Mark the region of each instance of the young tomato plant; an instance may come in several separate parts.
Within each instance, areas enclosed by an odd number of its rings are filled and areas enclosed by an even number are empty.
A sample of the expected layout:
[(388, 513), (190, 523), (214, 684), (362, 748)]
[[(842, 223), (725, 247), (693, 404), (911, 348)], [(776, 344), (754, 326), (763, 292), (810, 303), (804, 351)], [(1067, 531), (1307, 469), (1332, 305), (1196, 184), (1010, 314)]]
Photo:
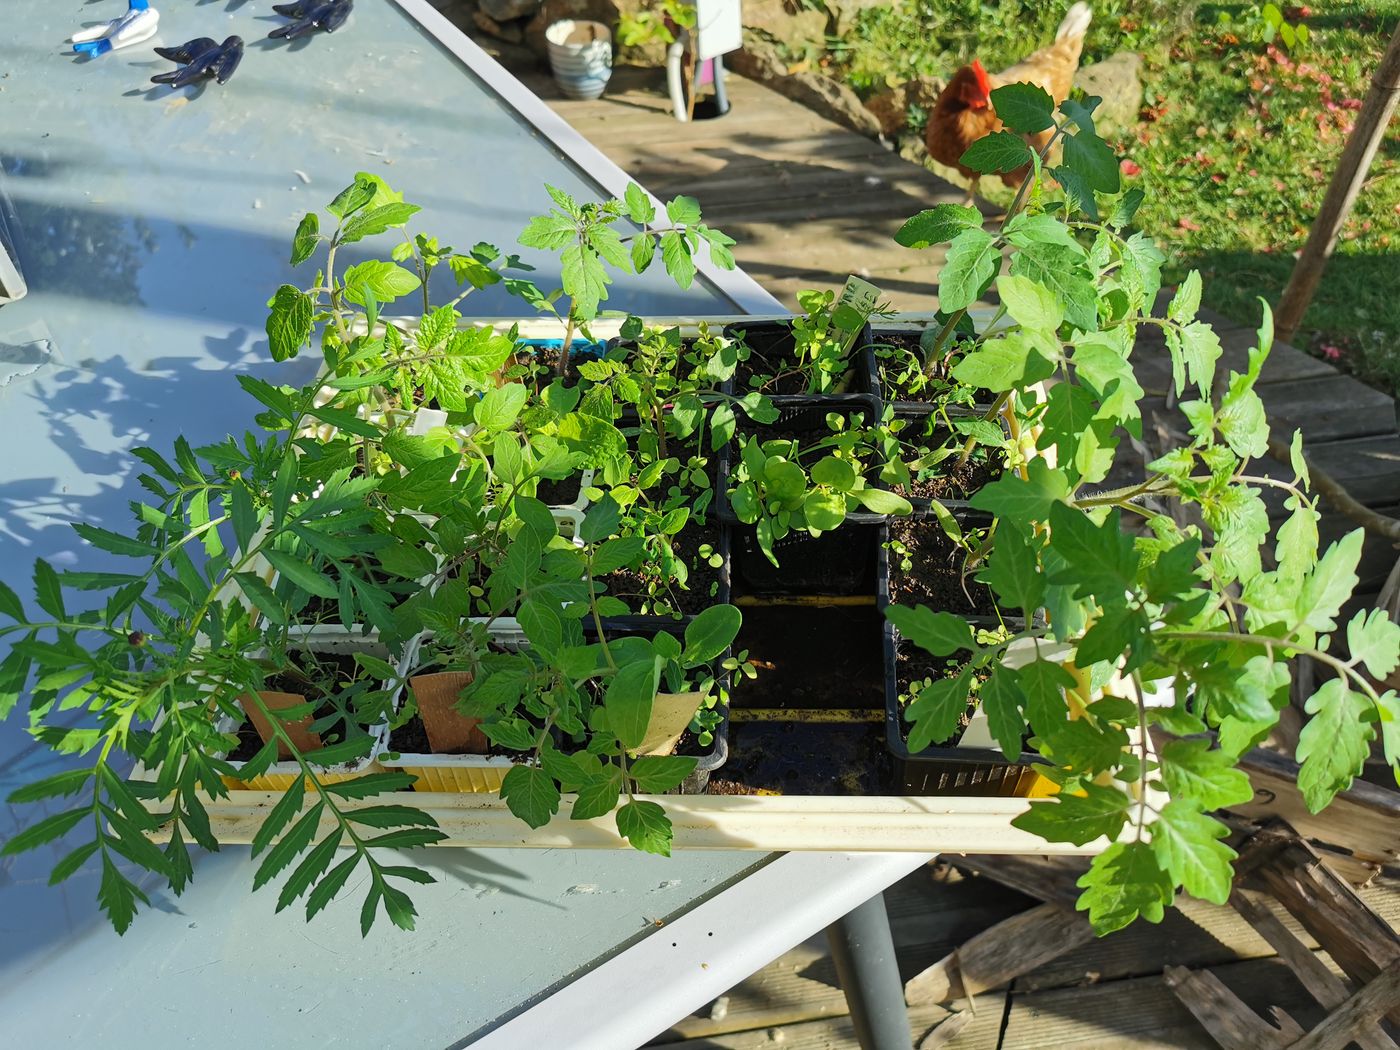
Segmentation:
[[(1379, 727), (1388, 760), (1400, 769), (1400, 697), (1375, 685), (1400, 664), (1400, 629), (1380, 612), (1358, 613), (1344, 628), (1338, 615), (1357, 582), (1360, 530), (1319, 552), (1318, 517), (1298, 434), (1292, 442), (1292, 478), (1281, 479), (1252, 465), (1269, 450), (1269, 424), (1256, 387), (1273, 338), (1268, 308), (1246, 367), (1216, 382), (1221, 342), (1196, 316), (1202, 285), (1196, 273), (1183, 282), (1162, 316), (1153, 316), (1163, 256), (1141, 235), (1123, 233), (1141, 193), (1119, 195), (1113, 156), (1093, 134), (1091, 106), (1065, 102), (1056, 117), (1048, 96), (1026, 84), (993, 93), (1008, 130), (963, 158), (998, 170), (1032, 161), (1035, 168), (998, 236), (949, 205), (921, 214), (902, 233), (909, 244), (952, 239), (939, 294), (950, 315), (933, 342), (930, 367), (949, 354), (953, 379), (984, 391), (1012, 418), (1009, 470), (972, 497), (972, 506), (995, 515), (995, 525), (968, 557), (969, 568), (1026, 627), (1003, 636), (976, 636), (972, 624), (948, 612), (893, 606), (888, 614), (903, 635), (937, 657), (968, 653), (953, 684), (908, 711), (915, 724), (947, 724), (967, 708), (973, 672), (984, 675), (976, 697), (1007, 760), (1018, 757), (1026, 729), (1060, 790), (1014, 823), (1053, 842), (1114, 841), (1091, 863), (1079, 905), (1102, 933), (1141, 917), (1158, 922), (1178, 889), (1224, 904), (1233, 875), (1227, 827), (1210, 812), (1253, 797), (1237, 760), (1271, 730), (1288, 698), (1290, 658), (1306, 655), (1331, 672), (1310, 699), (1298, 750), (1301, 789), (1309, 807), (1319, 811), (1360, 772)], [(1163, 328), (1190, 439), (1153, 462), (1137, 485), (1103, 491), (1125, 435), (1141, 436), (1141, 391), (1128, 358), (1142, 325)], [(1064, 166), (1053, 172), (1066, 197), (1051, 202), (1040, 183), (1041, 162), (1015, 134), (1053, 127), (1064, 142)], [(968, 306), (994, 285), (1003, 306), (979, 335), (958, 328)], [(1262, 493), (1282, 491), (1288, 516), (1272, 537)], [(1151, 727), (1176, 735), (1155, 754), (1146, 745)], [(1002, 250), (1010, 249), (1009, 271), (1001, 274)], [(1349, 657), (1334, 651), (1344, 634)]]

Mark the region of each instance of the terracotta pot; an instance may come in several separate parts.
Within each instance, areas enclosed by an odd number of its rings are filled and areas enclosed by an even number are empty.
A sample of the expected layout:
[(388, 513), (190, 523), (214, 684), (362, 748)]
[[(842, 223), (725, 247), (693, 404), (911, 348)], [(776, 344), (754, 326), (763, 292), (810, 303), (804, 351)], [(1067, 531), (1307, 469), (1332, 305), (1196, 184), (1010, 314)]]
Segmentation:
[[(278, 738), (274, 727), (262, 710), (248, 695), (239, 696), (239, 702), (265, 744), (277, 739), (279, 758), (285, 760), (292, 756), (285, 742)], [(282, 721), (283, 728), (299, 751), (304, 753), (319, 750), (322, 746), (320, 739), (310, 728), (313, 719), (310, 714), (294, 721)], [(265, 706), (274, 711), (289, 709), (307, 703), (305, 695), (277, 692), (259, 692)]]
[(479, 728), (480, 719), (463, 717), (456, 709), (456, 704), (463, 689), (472, 682), (473, 676), (466, 672), (443, 672), (431, 674), (411, 676), (410, 682), (433, 754), (486, 753), (489, 740)]

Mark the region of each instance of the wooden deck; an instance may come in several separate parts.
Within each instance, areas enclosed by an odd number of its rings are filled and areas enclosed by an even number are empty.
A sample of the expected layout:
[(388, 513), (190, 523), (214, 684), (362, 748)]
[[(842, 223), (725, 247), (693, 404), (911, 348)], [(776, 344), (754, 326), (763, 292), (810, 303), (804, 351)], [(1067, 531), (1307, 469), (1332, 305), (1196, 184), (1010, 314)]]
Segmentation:
[[(1126, 1050), (1219, 1050), (1216, 1044), (1169, 990), (1161, 975), (1167, 966), (1208, 967), (1245, 1002), (1260, 1012), (1280, 1005), (1305, 1028), (1322, 1020), (1321, 1011), (1266, 942), (1233, 909), (1188, 901), (1156, 927), (1143, 923), (1076, 949), (1014, 981), (1009, 989), (986, 993), (952, 1006), (971, 1010), (972, 1018), (954, 1038), (936, 1045), (954, 1050)], [(857, 1046), (824, 938), (815, 938), (788, 952), (697, 1014), (686, 1018), (649, 1045), (674, 1050), (843, 1050)], [(1034, 902), (986, 880), (933, 866), (912, 873), (885, 894), (902, 976), (907, 980), (983, 929), (1032, 906)], [(1400, 921), (1400, 881), (1382, 878), (1360, 895), (1395, 928)], [(908, 1010), (915, 1045), (956, 1011), (935, 1005), (914, 1005)], [(1286, 926), (1301, 934), (1298, 924), (1279, 909)]]
[(737, 240), (737, 263), (788, 306), (795, 307), (798, 290), (839, 286), (851, 272), (873, 281), (900, 310), (933, 310), (933, 283), (942, 256), (936, 251), (915, 252), (895, 244), (893, 234), (909, 216), (942, 201), (965, 202), (966, 193), (895, 154), (755, 82), (733, 75), (727, 78), (733, 110), (722, 118), (685, 125), (672, 118), (661, 71), (619, 66), (604, 98), (589, 102), (560, 99), (549, 76), (530, 69), (515, 72), (573, 126), (649, 190), (663, 199), (682, 193), (699, 198), (705, 218)]

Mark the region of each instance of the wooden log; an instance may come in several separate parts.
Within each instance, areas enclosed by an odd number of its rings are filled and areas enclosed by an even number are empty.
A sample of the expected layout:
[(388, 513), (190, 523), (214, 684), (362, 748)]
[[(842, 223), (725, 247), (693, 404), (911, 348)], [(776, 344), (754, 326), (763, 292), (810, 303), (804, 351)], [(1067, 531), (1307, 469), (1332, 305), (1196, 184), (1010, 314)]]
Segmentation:
[[(1350, 997), (1350, 990), (1342, 979), (1335, 974), (1264, 905), (1251, 900), (1238, 889), (1231, 894), (1229, 903), (1279, 954), (1307, 990), (1322, 1006), (1331, 1009), (1341, 1006)], [(1355, 1041), (1365, 1050), (1400, 1050), (1396, 1043), (1377, 1025), (1358, 1026), (1354, 1034)]]
[(1086, 916), (1061, 903), (1045, 903), (1014, 916), (980, 933), (941, 960), (909, 980), (905, 985), (905, 1001), (911, 1005), (941, 1004), (972, 997), (982, 992), (1004, 986), (1016, 977), (1093, 939), (1093, 932)]
[[(1400, 964), (1400, 936), (1359, 898), (1352, 888), (1322, 864), (1317, 854), (1301, 841), (1293, 838), (1278, 846), (1279, 835), (1264, 831), (1244, 852), (1266, 848), (1271, 854), (1268, 861), (1254, 869), (1251, 879), (1272, 894), (1317, 940), (1342, 970), (1358, 984), (1369, 983), (1390, 967)], [(1400, 1000), (1396, 1001), (1392, 1019), (1400, 1022)]]
[(1393, 963), (1302, 1038), (1293, 1044), (1290, 1050), (1344, 1050), (1354, 1040), (1359, 1041), (1357, 1034), (1373, 1025), (1400, 1001), (1400, 963)]
[(1339, 233), (1361, 189), (1400, 96), (1400, 27), (1397, 28), (1373, 78), (1326, 195), (1279, 305), (1275, 322), (1279, 339), (1291, 340), (1310, 304), (1327, 262), (1335, 248)]
[(1187, 1010), (1191, 1012), (1224, 1050), (1283, 1050), (1305, 1034), (1302, 1028), (1280, 1009), (1275, 1015), (1281, 1026), (1276, 1028), (1256, 1013), (1209, 971), (1190, 971), (1183, 967), (1167, 967), (1163, 974), (1164, 981)]
[(1075, 882), (1088, 869), (1088, 862), (1078, 859), (1048, 857), (1028, 855), (968, 855), (961, 857), (949, 857), (945, 856), (954, 866), (974, 872), (1034, 899), (1072, 904), (1077, 900), (1080, 892)]
[(929, 1030), (916, 1045), (917, 1050), (936, 1050), (947, 1045), (972, 1023), (975, 1017), (971, 1010), (964, 1009), (950, 1015)]

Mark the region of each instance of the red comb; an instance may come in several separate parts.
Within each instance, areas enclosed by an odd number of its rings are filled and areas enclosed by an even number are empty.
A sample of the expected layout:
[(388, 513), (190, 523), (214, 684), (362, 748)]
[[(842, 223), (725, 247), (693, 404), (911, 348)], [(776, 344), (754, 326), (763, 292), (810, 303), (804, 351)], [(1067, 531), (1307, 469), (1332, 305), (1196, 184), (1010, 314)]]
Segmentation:
[(990, 85), (987, 72), (978, 59), (974, 58), (971, 64), (971, 67), (976, 78), (979, 89), (984, 97), (989, 97), (990, 93)]

